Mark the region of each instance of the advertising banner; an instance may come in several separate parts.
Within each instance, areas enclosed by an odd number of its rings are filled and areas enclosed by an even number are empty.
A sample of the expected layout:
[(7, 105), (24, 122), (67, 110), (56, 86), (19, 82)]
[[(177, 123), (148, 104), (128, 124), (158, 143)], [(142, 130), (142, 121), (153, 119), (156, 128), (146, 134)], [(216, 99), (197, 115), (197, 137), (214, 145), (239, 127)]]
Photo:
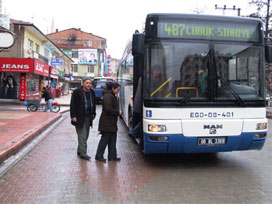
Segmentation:
[(20, 76), (20, 100), (24, 100), (26, 99), (27, 87), (27, 83), (26, 74), (23, 74), (23, 72)]
[(97, 64), (98, 59), (97, 56), (97, 49), (79, 49), (78, 52), (78, 64), (90, 64), (92, 65)]
[(0, 63), (0, 72), (14, 72), (29, 73), (33, 72), (33, 59), (15, 58), (1, 58)]
[(44, 63), (37, 60), (35, 60), (34, 67), (34, 73), (44, 76), (48, 77), (49, 75), (49, 66)]

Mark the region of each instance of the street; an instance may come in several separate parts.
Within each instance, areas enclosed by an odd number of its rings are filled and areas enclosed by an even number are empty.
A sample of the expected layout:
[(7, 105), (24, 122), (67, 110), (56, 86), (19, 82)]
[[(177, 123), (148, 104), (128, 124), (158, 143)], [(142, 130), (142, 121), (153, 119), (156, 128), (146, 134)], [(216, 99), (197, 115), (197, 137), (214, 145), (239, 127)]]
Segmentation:
[[(29, 153), (0, 178), (0, 203), (103, 203), (137, 203), (141, 204), (164, 203), (272, 203), (272, 151), (271, 124), (269, 128), (269, 133), (264, 148), (260, 151), (231, 152), (212, 154), (172, 155), (162, 155), (144, 156), (140, 151), (138, 146), (127, 136), (128, 131), (120, 119), (117, 127), (119, 127), (117, 145), (118, 155), (123, 159), (119, 162), (108, 162), (104, 164), (94, 160), (97, 146), (100, 138), (97, 131), (98, 121), (101, 111), (101, 105), (97, 105), (97, 115), (88, 142), (88, 154), (92, 157), (90, 162), (77, 158), (77, 138), (75, 129), (70, 123), (69, 112), (63, 115), (64, 120), (53, 130)], [(107, 157), (107, 150), (103, 156)]]

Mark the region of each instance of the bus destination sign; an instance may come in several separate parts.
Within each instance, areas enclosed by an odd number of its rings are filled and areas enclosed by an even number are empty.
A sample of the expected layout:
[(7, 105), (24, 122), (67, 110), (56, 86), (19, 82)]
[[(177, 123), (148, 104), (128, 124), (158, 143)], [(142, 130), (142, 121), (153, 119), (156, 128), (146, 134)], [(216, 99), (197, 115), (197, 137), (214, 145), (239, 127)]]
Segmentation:
[(234, 22), (232, 23), (224, 23), (226, 22), (220, 24), (215, 22), (196, 22), (182, 21), (178, 23), (176, 22), (158, 22), (158, 38), (178, 38), (195, 39), (218, 40), (229, 40), (233, 41), (254, 42), (259, 42), (258, 28), (258, 24), (253, 24), (249, 25), (240, 23), (238, 24)]

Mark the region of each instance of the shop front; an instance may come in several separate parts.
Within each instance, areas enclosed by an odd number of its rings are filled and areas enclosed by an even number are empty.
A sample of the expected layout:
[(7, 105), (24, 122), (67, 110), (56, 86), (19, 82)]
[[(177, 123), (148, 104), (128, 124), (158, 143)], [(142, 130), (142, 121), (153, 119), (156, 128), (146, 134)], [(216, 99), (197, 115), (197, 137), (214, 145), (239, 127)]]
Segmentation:
[(40, 96), (41, 98), (40, 92), (43, 87), (44, 81), (48, 79), (49, 75), (49, 66), (38, 60), (26, 58), (1, 58), (0, 63), (0, 99), (12, 99), (24, 101), (26, 100), (31, 101), (40, 101)]
[(50, 66), (50, 88), (49, 90), (53, 98), (58, 97), (56, 98), (60, 97), (59, 94), (58, 87), (59, 89), (58, 84), (58, 77), (59, 71), (56, 67)]

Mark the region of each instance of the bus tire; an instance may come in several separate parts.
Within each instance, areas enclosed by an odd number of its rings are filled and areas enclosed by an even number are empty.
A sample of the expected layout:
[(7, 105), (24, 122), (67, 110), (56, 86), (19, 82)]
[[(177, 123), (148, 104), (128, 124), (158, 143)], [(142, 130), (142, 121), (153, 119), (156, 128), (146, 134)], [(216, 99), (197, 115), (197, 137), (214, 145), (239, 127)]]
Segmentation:
[(133, 129), (133, 118), (131, 110), (129, 110), (128, 115), (128, 127), (129, 131)]
[(143, 138), (140, 138), (139, 146), (141, 151), (145, 150), (144, 149), (144, 143)]

